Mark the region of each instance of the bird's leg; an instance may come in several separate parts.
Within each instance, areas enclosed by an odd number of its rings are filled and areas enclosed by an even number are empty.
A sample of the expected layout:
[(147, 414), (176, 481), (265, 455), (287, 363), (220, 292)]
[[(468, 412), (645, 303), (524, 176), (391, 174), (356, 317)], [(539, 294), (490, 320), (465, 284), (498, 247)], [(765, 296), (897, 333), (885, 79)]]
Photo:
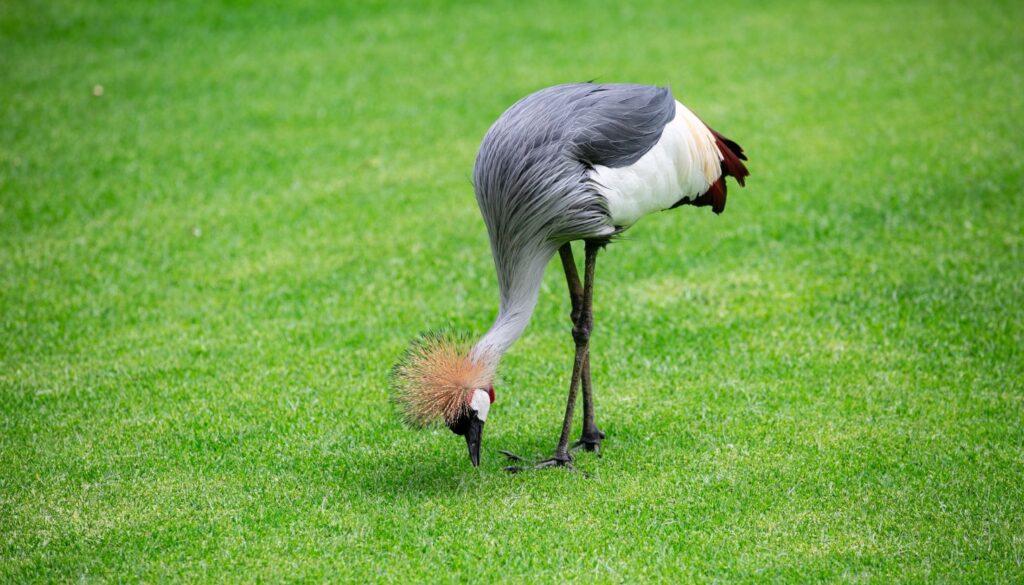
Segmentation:
[(580, 439), (574, 444), (574, 448), (582, 446), (587, 450), (599, 453), (601, 442), (605, 435), (597, 427), (594, 420), (594, 410), (590, 372), (590, 366), (589, 341), (593, 326), (592, 304), (596, 256), (601, 247), (599, 243), (587, 241), (585, 245), (585, 259), (584, 292), (577, 322), (574, 326), (574, 338), (576, 334), (576, 329), (581, 327), (585, 328), (585, 358), (582, 371), (582, 383), (584, 414), (584, 425)]
[(559, 252), (565, 274), (571, 302), (571, 320), (574, 326), (579, 318), (583, 300), (583, 287), (579, 278), (570, 242), (560, 246)]
[[(583, 400), (584, 424), (582, 435), (572, 446), (573, 450), (583, 445), (586, 450), (599, 453), (601, 442), (605, 435), (597, 427), (594, 420), (594, 409), (590, 371), (589, 345), (584, 359), (581, 380)], [(560, 256), (565, 274), (571, 302), (571, 320), (575, 327), (583, 309), (584, 295), (584, 288), (580, 281), (570, 243), (566, 243), (559, 250)]]
[[(590, 334), (592, 329), (592, 314), (590, 307), (592, 298), (593, 278), (596, 262), (596, 255), (601, 246), (587, 242), (586, 246), (585, 275), (582, 298), (579, 304), (580, 310), (573, 327), (573, 335), (576, 351), (563, 425), (559, 441), (554, 454), (551, 458), (539, 462), (534, 467), (538, 469), (553, 466), (572, 467), (572, 458), (568, 450), (569, 436), (571, 429), (577, 391), (588, 355)], [(527, 469), (519, 466), (506, 467), (509, 472), (518, 472)], [(571, 250), (566, 254), (563, 246), (562, 259), (568, 257), (571, 261)], [(573, 263), (573, 273), (575, 268)]]
[[(553, 456), (547, 459), (538, 462), (531, 467), (519, 466), (509, 466), (504, 469), (511, 473), (516, 473), (530, 469), (540, 469), (553, 466), (559, 466), (573, 468), (572, 463), (573, 459), (568, 450), (569, 436), (571, 429), (577, 391), (582, 372), (587, 350), (585, 341), (581, 343), (581, 339), (590, 335), (577, 335), (578, 327), (574, 327), (574, 338), (576, 338), (576, 353), (574, 365), (560, 439)], [(504, 455), (512, 461), (525, 462), (524, 458), (503, 450)]]

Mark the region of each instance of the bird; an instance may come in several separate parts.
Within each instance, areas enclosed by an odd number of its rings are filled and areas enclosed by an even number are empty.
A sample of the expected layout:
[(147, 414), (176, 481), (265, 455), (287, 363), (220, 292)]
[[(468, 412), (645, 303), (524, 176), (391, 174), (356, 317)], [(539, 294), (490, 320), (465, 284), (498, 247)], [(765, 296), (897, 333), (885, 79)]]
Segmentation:
[[(574, 468), (569, 442), (577, 395), (582, 387), (583, 423), (581, 436), (571, 447), (599, 453), (605, 434), (596, 426), (589, 345), (594, 323), (592, 302), (597, 254), (648, 214), (685, 206), (709, 207), (717, 215), (725, 209), (728, 176), (742, 186), (749, 174), (741, 146), (711, 128), (674, 96), (670, 88), (647, 85), (586, 82), (557, 85), (539, 90), (516, 101), (492, 124), (482, 141), (473, 167), (473, 188), (489, 237), (499, 292), (499, 310), (491, 328), (476, 341), (468, 334), (444, 330), (423, 335), (413, 341), (393, 369), (393, 395), (407, 424), (422, 428), (440, 421), (465, 440), (473, 467), (479, 466), (483, 428), (495, 399), (494, 380), (500, 360), (526, 328), (536, 305), (545, 268), (557, 253), (560, 257), (570, 295), (572, 335), (575, 351), (561, 433), (553, 455), (533, 464), (509, 451), (501, 452), (518, 464), (505, 467), (510, 472), (551, 467)], [(583, 277), (581, 281), (571, 243), (583, 240)]]

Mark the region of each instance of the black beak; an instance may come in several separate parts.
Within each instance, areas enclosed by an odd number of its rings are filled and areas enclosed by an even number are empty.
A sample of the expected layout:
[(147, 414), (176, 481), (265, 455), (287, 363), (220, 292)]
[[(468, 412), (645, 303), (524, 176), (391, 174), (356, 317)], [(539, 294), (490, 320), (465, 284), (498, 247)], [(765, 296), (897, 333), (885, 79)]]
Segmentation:
[(470, 459), (474, 467), (479, 466), (480, 454), (480, 448), (482, 433), (484, 422), (473, 416), (471, 416), (469, 427), (465, 435), (467, 445)]

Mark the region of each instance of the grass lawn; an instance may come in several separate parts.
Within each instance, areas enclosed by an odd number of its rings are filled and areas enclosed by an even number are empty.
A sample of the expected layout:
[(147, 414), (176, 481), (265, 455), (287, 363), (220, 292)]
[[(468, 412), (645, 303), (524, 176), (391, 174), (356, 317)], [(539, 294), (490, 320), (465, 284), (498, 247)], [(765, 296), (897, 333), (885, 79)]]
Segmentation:
[[(1024, 4), (1017, 2), (664, 2), (660, 4), (537, 2), (386, 4), (382, 2), (0, 2), (0, 582), (107, 581), (680, 582), (1022, 582), (1024, 569)], [(592, 79), (662, 84), (751, 155), (748, 188), (733, 189), (724, 215), (687, 207), (645, 219), (598, 259), (593, 355), (598, 423), (608, 435), (603, 459), (580, 453), (577, 464), (591, 476), (555, 471), (507, 476), (499, 449), (544, 456), (556, 444), (572, 357), (567, 298), (558, 261), (550, 265), (534, 320), (503, 364), (478, 470), (470, 467), (464, 442), (444, 428), (417, 433), (402, 427), (387, 395), (388, 369), (416, 333), (448, 324), (482, 335), (495, 315), (498, 295), (487, 240), (469, 181), (476, 149), (489, 124), (514, 100), (545, 85)]]

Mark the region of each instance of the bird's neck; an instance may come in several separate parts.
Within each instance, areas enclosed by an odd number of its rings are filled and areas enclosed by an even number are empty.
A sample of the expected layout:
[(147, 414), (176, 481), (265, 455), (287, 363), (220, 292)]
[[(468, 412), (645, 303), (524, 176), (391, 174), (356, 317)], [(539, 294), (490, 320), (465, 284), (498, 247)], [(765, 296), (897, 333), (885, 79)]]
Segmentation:
[(474, 360), (490, 360), (495, 366), (504, 354), (521, 335), (529, 322), (536, 304), (546, 265), (556, 250), (545, 246), (520, 255), (520, 258), (510, 259), (496, 256), (495, 260), (500, 294), (500, 305), (498, 314), (492, 326), (473, 348), (471, 356)]

